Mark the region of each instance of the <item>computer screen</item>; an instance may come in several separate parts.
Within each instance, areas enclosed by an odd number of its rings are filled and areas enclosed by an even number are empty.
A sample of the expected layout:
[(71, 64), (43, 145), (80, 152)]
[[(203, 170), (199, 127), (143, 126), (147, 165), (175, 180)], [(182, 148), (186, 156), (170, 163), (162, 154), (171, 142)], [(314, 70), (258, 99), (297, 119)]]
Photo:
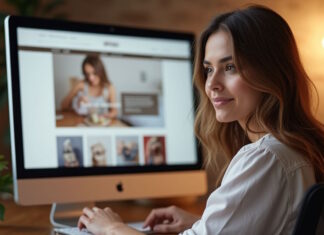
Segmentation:
[(201, 156), (194, 133), (194, 90), (192, 84), (192, 45), (194, 37), (189, 33), (184, 33), (91, 24), (11, 16), (6, 19), (5, 27), (12, 158), (15, 199), (20, 204), (40, 204), (56, 202), (69, 202), (128, 199), (200, 194), (206, 193), (205, 173), (201, 168), (202, 163)]

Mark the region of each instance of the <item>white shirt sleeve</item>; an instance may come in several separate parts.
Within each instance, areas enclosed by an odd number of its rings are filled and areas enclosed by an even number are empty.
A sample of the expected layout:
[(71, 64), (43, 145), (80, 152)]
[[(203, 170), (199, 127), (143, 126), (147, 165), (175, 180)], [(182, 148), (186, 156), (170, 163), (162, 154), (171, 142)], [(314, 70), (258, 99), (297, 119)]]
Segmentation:
[(290, 199), (289, 190), (287, 186), (287, 180), (286, 173), (279, 160), (272, 152), (267, 149), (258, 147), (252, 149), (240, 151), (232, 160), (225, 174), (221, 186), (212, 193), (209, 198), (204, 212), (201, 219), (194, 224), (192, 228), (183, 232), (182, 235), (197, 235), (226, 234), (255, 235), (259, 234), (266, 235), (271, 235), (280, 234), (287, 221), (287, 210), (289, 210), (288, 201)]

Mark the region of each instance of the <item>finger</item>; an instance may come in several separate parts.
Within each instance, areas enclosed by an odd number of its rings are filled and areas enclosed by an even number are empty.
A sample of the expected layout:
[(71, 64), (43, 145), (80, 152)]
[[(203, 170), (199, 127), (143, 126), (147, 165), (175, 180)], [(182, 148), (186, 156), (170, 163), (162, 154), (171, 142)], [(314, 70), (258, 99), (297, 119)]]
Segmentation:
[(97, 207), (93, 207), (92, 210), (95, 212), (97, 212), (101, 209)]
[(144, 228), (148, 227), (149, 226), (152, 228), (156, 224), (161, 223), (165, 220), (172, 220), (173, 218), (172, 212), (171, 215), (169, 211), (167, 208), (160, 208), (158, 209), (153, 209), (144, 222), (143, 227)]
[(90, 209), (86, 207), (83, 209), (83, 214), (87, 216), (87, 217), (91, 219), (92, 217), (93, 219), (94, 213), (94, 212)]
[(118, 215), (120, 214), (118, 214), (111, 209), (112, 208), (106, 207), (108, 208), (104, 208), (104, 212), (108, 215), (118, 219), (121, 220), (120, 216)]
[(81, 221), (81, 216), (78, 221), (77, 226), (80, 230), (84, 228), (85, 228), (85, 226)]
[(157, 217), (155, 217), (146, 223), (143, 223), (143, 226), (141, 227), (145, 228), (150, 227), (153, 231), (154, 226), (158, 225), (159, 224), (168, 224), (172, 222), (173, 220), (173, 219), (161, 217), (155, 216)]
[(145, 220), (143, 226), (143, 228), (145, 228), (149, 226), (152, 228), (157, 221), (158, 217), (158, 213), (157, 210), (159, 209), (155, 209), (153, 210), (152, 210)]
[(111, 208), (107, 207), (103, 209), (105, 210), (104, 211), (108, 213), (112, 213), (113, 211)]
[(145, 228), (149, 226), (152, 228), (152, 225), (154, 221), (156, 216), (156, 212), (154, 211), (157, 209), (153, 209), (155, 210), (152, 210), (145, 220), (143, 224), (143, 228)]
[(90, 221), (89, 220), (85, 215), (82, 215), (79, 219), (78, 224), (78, 228), (80, 229), (88, 227)]

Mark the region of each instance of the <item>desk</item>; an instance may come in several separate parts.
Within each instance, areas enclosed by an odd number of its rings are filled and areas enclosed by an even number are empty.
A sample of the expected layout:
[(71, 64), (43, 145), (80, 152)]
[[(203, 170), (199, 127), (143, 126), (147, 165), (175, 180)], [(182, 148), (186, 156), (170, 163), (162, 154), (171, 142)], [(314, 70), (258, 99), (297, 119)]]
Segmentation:
[[(49, 221), (49, 215), (51, 207), (50, 205), (38, 206), (20, 206), (15, 204), (12, 199), (6, 200), (0, 199), (0, 203), (4, 205), (6, 209), (4, 222), (0, 222), (0, 234), (21, 235), (19, 234), (30, 235), (54, 235), (53, 229)], [(153, 208), (162, 207), (170, 205), (176, 205), (186, 210), (196, 214), (202, 214), (206, 202), (204, 198), (191, 198), (164, 199), (145, 201), (136, 201), (112, 202), (108, 203), (104, 202), (96, 203), (100, 207), (110, 206), (115, 211), (119, 213), (122, 218), (125, 222), (134, 221), (143, 221)]]
[[(64, 127), (87, 126), (85, 121), (86, 119), (86, 117), (77, 114), (73, 111), (57, 111), (56, 114), (57, 119), (56, 122), (56, 126), (59, 127)], [(101, 126), (104, 127), (127, 127), (128, 125), (122, 121), (118, 119), (114, 119), (106, 126)], [(97, 127), (93, 125), (92, 127)]]

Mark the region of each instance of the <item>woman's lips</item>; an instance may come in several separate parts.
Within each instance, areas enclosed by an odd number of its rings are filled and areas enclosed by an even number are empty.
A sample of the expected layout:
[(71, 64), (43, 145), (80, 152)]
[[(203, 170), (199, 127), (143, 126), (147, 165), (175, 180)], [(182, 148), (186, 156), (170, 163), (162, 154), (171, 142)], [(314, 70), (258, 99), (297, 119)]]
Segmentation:
[(216, 98), (212, 98), (213, 105), (218, 108), (219, 107), (220, 107), (229, 103), (235, 99), (232, 98), (218, 97)]

